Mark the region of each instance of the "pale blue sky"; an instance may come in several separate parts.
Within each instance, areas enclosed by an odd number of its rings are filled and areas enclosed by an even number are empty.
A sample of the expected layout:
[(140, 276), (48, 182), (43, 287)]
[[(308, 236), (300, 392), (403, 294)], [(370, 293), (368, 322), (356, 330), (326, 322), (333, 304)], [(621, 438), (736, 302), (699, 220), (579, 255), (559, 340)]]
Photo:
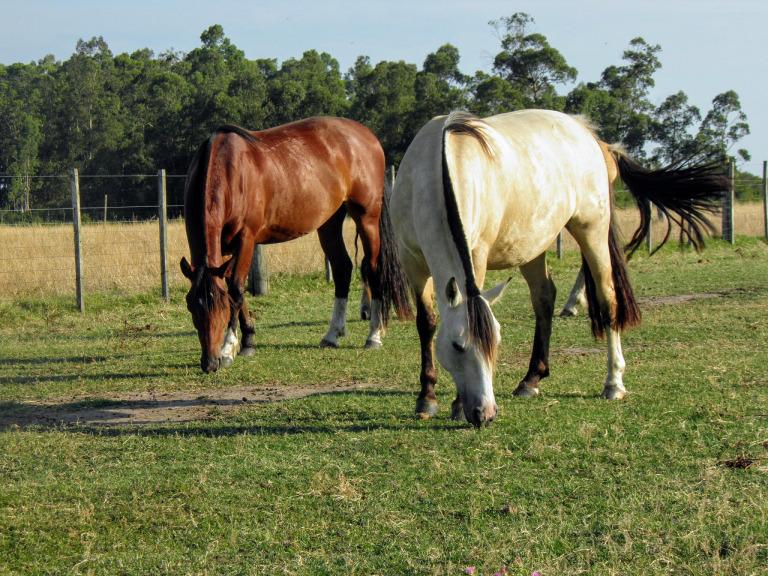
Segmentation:
[(595, 81), (606, 66), (621, 64), (621, 56), (633, 37), (642, 36), (649, 44), (660, 44), (662, 68), (657, 74), (652, 99), (656, 104), (681, 89), (706, 114), (715, 95), (733, 88), (739, 95), (753, 133), (738, 144), (752, 152), (753, 160), (742, 167), (756, 174), (762, 172), (762, 161), (768, 158), (768, 59), (764, 43), (768, 4), (765, 0), (531, 0), (320, 0), (251, 1), (229, 0), (187, 0), (112, 2), (105, 0), (0, 0), (0, 63), (31, 62), (50, 54), (63, 61), (73, 53), (77, 40), (102, 35), (115, 54), (148, 47), (158, 54), (169, 49), (186, 52), (200, 45), (199, 34), (212, 24), (221, 24), (230, 40), (250, 58), (274, 57), (281, 61), (312, 48), (332, 54), (345, 72), (360, 54), (369, 56), (373, 62), (402, 59), (420, 66), (427, 55), (446, 42), (459, 47), (462, 70), (469, 75), (478, 70), (490, 71), (494, 55), (499, 51), (499, 41), (488, 21), (522, 10), (536, 19), (532, 30), (543, 34), (579, 72), (579, 81)]

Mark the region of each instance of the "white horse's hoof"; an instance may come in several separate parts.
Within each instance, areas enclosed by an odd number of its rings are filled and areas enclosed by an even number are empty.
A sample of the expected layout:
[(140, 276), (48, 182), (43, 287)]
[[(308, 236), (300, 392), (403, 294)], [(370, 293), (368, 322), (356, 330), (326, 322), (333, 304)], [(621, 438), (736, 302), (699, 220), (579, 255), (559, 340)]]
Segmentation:
[(514, 391), (513, 394), (514, 396), (524, 398), (529, 398), (536, 397), (540, 395), (540, 391), (538, 387), (532, 387), (528, 386), (521, 382)]
[(574, 308), (563, 308), (559, 315), (561, 317), (574, 317), (578, 315), (578, 309)]
[(626, 389), (615, 386), (606, 386), (603, 390), (601, 397), (608, 400), (620, 400), (624, 398), (627, 393)]
[(374, 340), (367, 340), (365, 344), (365, 349), (379, 349), (383, 346), (382, 342)]
[(233, 358), (229, 356), (224, 356), (220, 358), (220, 366), (223, 368), (227, 368), (231, 367), (234, 362)]

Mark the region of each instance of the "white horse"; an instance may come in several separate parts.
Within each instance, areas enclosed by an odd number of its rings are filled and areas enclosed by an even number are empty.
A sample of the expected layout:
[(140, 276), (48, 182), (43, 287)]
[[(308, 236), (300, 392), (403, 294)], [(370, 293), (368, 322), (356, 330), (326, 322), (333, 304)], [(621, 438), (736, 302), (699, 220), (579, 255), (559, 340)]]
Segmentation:
[(546, 266), (545, 253), (563, 227), (568, 229), (581, 249), (593, 333), (597, 336), (607, 335), (608, 369), (601, 394), (607, 399), (621, 399), (627, 393), (622, 379), (625, 367), (619, 331), (640, 322), (640, 313), (627, 276), (623, 247), (618, 243), (612, 224), (612, 180), (619, 174), (641, 208), (641, 224), (627, 247), (631, 250), (638, 246), (646, 233), (653, 203), (672, 221), (687, 224), (682, 228), (698, 248), (708, 223), (703, 212), (715, 209), (726, 183), (714, 164), (670, 167), (653, 171), (641, 167), (617, 147), (600, 142), (583, 120), (553, 111), (525, 110), (481, 119), (461, 111), (431, 120), (418, 132), (400, 164), (391, 202), (400, 255), (416, 296), (418, 330), (421, 347), (421, 390), (415, 411), (423, 418), (437, 413), (432, 342), (437, 324), (432, 302), (435, 293), (441, 321), (436, 348), (438, 361), (452, 374), (458, 391), (451, 416), (463, 415), (476, 426), (492, 421), (498, 413), (493, 390), (493, 374), (501, 330), (489, 306), (501, 296), (506, 282), (481, 293), (486, 270), (519, 267), (528, 285), (536, 320), (533, 348), (528, 371), (513, 393), (518, 396), (538, 396), (540, 380), (549, 374), (548, 352), (556, 290)]

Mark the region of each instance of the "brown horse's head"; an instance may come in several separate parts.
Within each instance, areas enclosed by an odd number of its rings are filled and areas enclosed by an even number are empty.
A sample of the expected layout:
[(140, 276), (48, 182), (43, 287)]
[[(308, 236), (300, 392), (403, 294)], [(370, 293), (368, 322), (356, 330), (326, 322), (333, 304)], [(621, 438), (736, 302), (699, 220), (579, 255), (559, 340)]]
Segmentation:
[(231, 313), (231, 304), (224, 278), (230, 267), (232, 260), (217, 268), (211, 268), (204, 265), (199, 266), (194, 270), (185, 258), (181, 259), (181, 271), (191, 282), (191, 286), (186, 298), (187, 307), (191, 314), (201, 345), (201, 368), (205, 373), (214, 372), (220, 367), (220, 354)]

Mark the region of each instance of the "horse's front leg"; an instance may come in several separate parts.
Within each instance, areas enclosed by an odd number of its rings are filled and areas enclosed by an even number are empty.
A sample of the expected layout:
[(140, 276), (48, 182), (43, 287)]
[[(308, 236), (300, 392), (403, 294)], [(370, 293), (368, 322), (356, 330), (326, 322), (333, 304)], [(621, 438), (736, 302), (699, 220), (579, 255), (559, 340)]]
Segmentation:
[[(240, 245), (232, 273), (227, 282), (231, 305), (231, 314), (224, 345), (222, 349), (222, 359), (227, 358), (230, 365), (234, 359), (235, 354), (249, 356), (255, 353), (254, 336), (255, 332), (253, 322), (248, 311), (247, 303), (245, 297), (245, 289), (248, 272), (250, 268), (255, 244), (249, 236), (243, 236), (240, 241)], [(237, 335), (238, 320), (243, 341), (238, 342)]]
[(521, 271), (529, 287), (531, 301), (535, 315), (536, 323), (532, 351), (528, 371), (513, 393), (516, 396), (528, 397), (540, 395), (539, 384), (542, 379), (549, 375), (549, 351), (556, 290), (547, 270), (545, 256), (541, 255), (536, 259), (521, 267)]

